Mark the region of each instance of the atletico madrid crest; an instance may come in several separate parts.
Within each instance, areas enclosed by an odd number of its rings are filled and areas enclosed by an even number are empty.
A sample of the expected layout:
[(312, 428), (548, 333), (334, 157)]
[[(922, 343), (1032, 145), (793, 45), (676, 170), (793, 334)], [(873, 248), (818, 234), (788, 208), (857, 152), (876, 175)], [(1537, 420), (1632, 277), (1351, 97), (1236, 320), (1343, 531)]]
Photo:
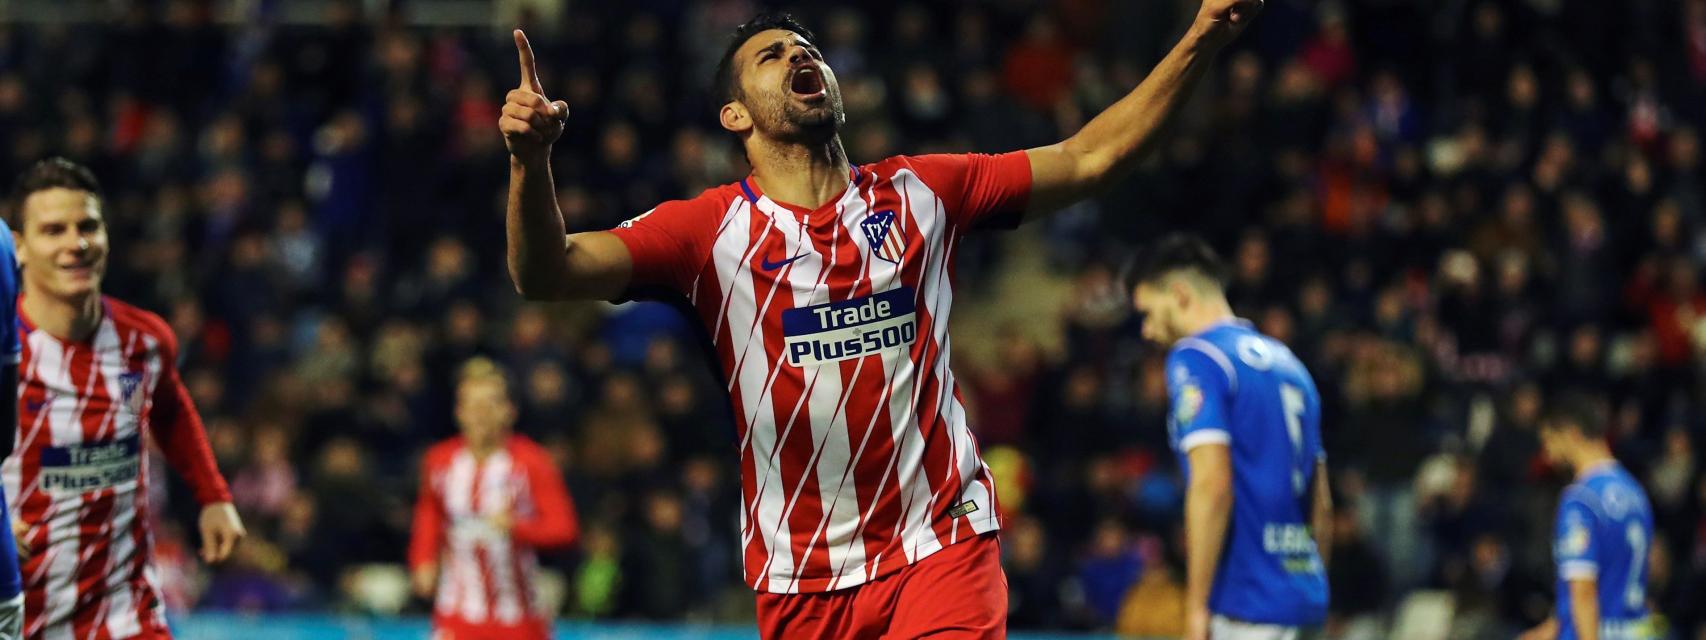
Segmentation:
[(141, 414), (145, 395), (137, 393), (143, 378), (143, 373), (139, 371), (129, 371), (119, 374), (119, 378), (123, 401), (133, 413)]
[(883, 210), (870, 215), (862, 222), (861, 226), (869, 244), (873, 256), (897, 265), (901, 264), (906, 248), (905, 230), (895, 223), (896, 215), (893, 210)]

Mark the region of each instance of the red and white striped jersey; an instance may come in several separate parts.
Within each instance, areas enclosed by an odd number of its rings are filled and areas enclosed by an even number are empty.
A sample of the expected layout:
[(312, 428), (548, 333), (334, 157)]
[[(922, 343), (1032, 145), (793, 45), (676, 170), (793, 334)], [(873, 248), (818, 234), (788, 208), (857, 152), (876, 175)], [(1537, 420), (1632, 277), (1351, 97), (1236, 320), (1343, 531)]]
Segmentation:
[[(573, 506), (561, 477), (545, 450), (524, 436), (512, 435), (502, 448), (483, 459), (476, 459), (459, 435), (432, 447), (424, 458), (409, 557), (411, 569), (436, 561), (440, 569), (434, 612), (435, 626), (460, 639), (532, 640), (546, 638), (549, 613), (541, 608), (532, 590), (537, 564), (534, 550), (565, 547), (573, 543), (579, 531)], [(493, 519), (506, 517), (511, 521), (507, 533), (493, 524)]]
[(19, 308), (23, 342), (19, 390), (19, 428), (14, 453), (0, 467), (7, 495), (14, 498), (16, 517), (29, 526), (21, 541), (34, 551), (23, 567), (26, 638), (169, 638), (157, 574), (151, 562), (152, 550), (146, 442), (152, 436), (169, 462), (188, 482), (201, 504), (230, 501), (229, 492), (215, 465), (200, 420), (176, 371), (177, 342), (169, 327), (157, 316), (111, 298), (103, 298), (103, 318), (91, 337), (81, 342), (66, 342), (34, 327)]
[(1029, 196), (1031, 176), (1025, 153), (942, 155), (894, 158), (852, 169), (845, 193), (813, 211), (771, 200), (751, 178), (708, 190), (692, 200), (665, 203), (612, 231), (627, 245), (633, 261), (632, 294), (659, 287), (687, 297), (713, 344), (739, 429), (743, 504), (741, 522), (745, 575), (753, 589), (775, 593), (822, 592), (852, 587), (895, 571), (952, 544), (999, 528), (994, 484), (969, 428), (948, 356), (955, 254), (965, 233), (981, 226), (1017, 222)]

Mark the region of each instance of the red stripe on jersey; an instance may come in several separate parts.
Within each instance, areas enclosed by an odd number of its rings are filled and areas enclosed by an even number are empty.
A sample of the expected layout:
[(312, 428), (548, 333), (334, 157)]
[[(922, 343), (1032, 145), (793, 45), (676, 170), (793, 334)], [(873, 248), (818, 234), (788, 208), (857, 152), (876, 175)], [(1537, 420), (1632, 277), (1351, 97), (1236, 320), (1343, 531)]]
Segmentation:
[(90, 597), (106, 593), (106, 578), (110, 571), (111, 551), (108, 541), (113, 504), (111, 490), (103, 490), (100, 496), (86, 501), (79, 522), (80, 550), (74, 582), (79, 604), (87, 599), (93, 606), (77, 606), (72, 619), (73, 636), (77, 638), (90, 638), (95, 630), (105, 632), (109, 601), (103, 597)]

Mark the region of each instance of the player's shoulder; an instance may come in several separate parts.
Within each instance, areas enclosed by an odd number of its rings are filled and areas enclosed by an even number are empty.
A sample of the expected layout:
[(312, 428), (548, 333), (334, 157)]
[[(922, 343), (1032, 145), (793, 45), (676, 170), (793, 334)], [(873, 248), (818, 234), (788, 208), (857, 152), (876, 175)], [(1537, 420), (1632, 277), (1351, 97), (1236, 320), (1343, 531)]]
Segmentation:
[(655, 207), (617, 225), (618, 229), (627, 229), (649, 219), (658, 220), (668, 219), (673, 222), (694, 219), (700, 217), (710, 218), (726, 211), (734, 200), (742, 197), (743, 190), (738, 182), (734, 182), (707, 188), (697, 195), (689, 198), (671, 200), (660, 203)]
[(1601, 514), (1602, 510), (1603, 499), (1601, 494), (1602, 489), (1590, 480), (1579, 480), (1568, 485), (1563, 492), (1560, 499), (1560, 506), (1565, 509), (1574, 508), (1584, 509), (1595, 515)]
[(512, 456), (524, 462), (549, 460), (550, 456), (544, 447), (526, 435), (516, 433), (509, 436), (506, 447)]
[(176, 337), (170, 326), (162, 317), (155, 313), (110, 296), (104, 296), (103, 301), (115, 325), (120, 329), (137, 331), (161, 341), (175, 344)]
[(927, 182), (948, 178), (966, 165), (971, 155), (966, 154), (940, 153), (919, 155), (896, 155), (874, 162), (855, 167), (859, 172), (875, 176), (879, 179), (892, 179), (905, 171)]
[(1185, 367), (1196, 370), (1220, 371), (1229, 382), (1235, 380), (1237, 375), (1235, 364), (1230, 356), (1231, 350), (1225, 339), (1214, 331), (1210, 331), (1180, 339), (1168, 350), (1167, 361), (1170, 368)]

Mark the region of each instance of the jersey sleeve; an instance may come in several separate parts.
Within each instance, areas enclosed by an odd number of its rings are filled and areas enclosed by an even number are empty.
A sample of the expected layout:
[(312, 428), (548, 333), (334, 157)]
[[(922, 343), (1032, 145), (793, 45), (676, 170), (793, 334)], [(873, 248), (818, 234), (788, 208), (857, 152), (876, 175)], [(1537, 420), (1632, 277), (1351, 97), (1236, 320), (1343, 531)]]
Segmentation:
[(1554, 548), (1558, 574), (1561, 580), (1593, 579), (1598, 573), (1597, 550), (1600, 542), (1595, 537), (1597, 514), (1574, 492), (1567, 492), (1560, 506), (1556, 526)]
[(1227, 420), (1229, 414), (1230, 382), (1225, 371), (1207, 354), (1197, 349), (1177, 348), (1170, 353), (1166, 364), (1168, 387), (1173, 420), (1176, 426), (1179, 452), (1185, 454), (1195, 447), (1207, 444), (1229, 444), (1231, 440), (1230, 426)]
[(542, 450), (530, 446), (521, 457), (534, 507), (528, 513), (517, 513), (511, 534), (516, 542), (539, 549), (561, 548), (573, 544), (578, 536), (578, 524), (573, 505), (561, 476)]
[(423, 565), (437, 561), (444, 537), (444, 522), (443, 503), (433, 481), (437, 449), (431, 451), (424, 457), (421, 470), (421, 480), (415, 507), (407, 560), (410, 569), (417, 569)]
[(150, 417), (150, 427), (167, 461), (191, 488), (198, 503), (202, 505), (232, 501), (230, 491), (216, 464), (200, 417), (178, 372), (176, 364), (177, 344), (168, 327), (161, 338), (161, 379), (155, 387)]
[(1032, 177), (1028, 155), (1023, 150), (999, 154), (942, 154), (919, 156), (910, 159), (910, 163), (924, 181), (943, 201), (949, 221), (956, 226), (967, 229), (978, 228), (1010, 229), (1017, 226), (1028, 203), (1032, 186)]
[(666, 202), (610, 230), (628, 249), (632, 264), (630, 290), (662, 287), (674, 292), (687, 293), (700, 269), (707, 261), (721, 216), (712, 190), (692, 200)]

